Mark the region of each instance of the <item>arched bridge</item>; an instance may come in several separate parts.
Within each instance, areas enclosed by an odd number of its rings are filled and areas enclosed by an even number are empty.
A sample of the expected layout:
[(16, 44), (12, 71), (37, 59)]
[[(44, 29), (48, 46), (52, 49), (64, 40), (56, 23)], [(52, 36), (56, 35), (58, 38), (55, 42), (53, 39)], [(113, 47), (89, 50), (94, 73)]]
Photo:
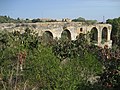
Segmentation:
[(109, 49), (112, 45), (111, 34), (112, 26), (109, 24), (100, 24), (88, 25), (84, 23), (76, 22), (45, 22), (41, 23), (19, 23), (15, 24), (11, 23), (7, 24), (0, 24), (0, 28), (1, 30), (6, 29), (10, 31), (10, 30), (12, 31), (16, 30), (22, 32), (23, 32), (26, 27), (32, 28), (30, 29), (37, 31), (40, 36), (47, 35), (54, 39), (57, 38), (59, 39), (60, 38), (66, 34), (67, 38), (73, 40), (75, 40), (77, 36), (81, 33), (86, 34), (89, 32), (90, 32), (90, 37), (87, 39), (91, 42), (96, 44), (94, 45), (97, 45), (101, 47), (105, 47), (103, 46), (108, 45)]

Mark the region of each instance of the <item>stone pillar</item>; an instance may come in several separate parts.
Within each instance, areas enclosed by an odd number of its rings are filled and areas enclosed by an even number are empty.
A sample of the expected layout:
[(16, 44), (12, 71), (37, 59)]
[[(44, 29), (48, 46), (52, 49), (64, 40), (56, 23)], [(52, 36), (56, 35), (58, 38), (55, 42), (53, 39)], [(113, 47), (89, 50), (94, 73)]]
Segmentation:
[(112, 40), (110, 39), (111, 35), (111, 30), (107, 30), (107, 41), (108, 41)]
[(53, 39), (57, 39), (55, 38), (60, 39), (61, 37), (61, 33), (59, 32), (60, 33), (57, 32), (55, 33), (53, 33)]
[(76, 40), (76, 37), (79, 36), (75, 33), (71, 33), (71, 40)]
[(99, 28), (98, 33), (98, 44), (101, 44), (102, 38), (102, 32), (101, 28)]

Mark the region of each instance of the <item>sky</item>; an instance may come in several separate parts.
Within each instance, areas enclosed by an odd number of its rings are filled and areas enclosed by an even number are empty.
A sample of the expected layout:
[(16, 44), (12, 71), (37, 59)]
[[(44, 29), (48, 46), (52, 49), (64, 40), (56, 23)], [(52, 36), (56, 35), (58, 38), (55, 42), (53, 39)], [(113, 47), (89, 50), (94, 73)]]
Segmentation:
[(105, 20), (115, 18), (120, 17), (120, 0), (0, 0), (0, 15), (5, 15), (9, 16), (13, 18), (23, 18), (23, 19), (27, 18), (31, 19), (36, 18), (50, 18), (55, 19), (68, 18), (72, 19), (80, 17), (87, 19), (91, 20), (90, 19), (94, 20), (103, 21), (103, 15), (105, 19)]

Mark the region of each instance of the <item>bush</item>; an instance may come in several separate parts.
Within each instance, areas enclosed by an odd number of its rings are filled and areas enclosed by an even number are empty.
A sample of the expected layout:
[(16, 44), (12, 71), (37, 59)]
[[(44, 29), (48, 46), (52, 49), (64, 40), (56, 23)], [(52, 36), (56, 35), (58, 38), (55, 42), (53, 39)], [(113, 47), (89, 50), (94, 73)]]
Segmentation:
[[(0, 77), (0, 89), (6, 89), (11, 90), (16, 89), (14, 90), (21, 89), (19, 90), (28, 89), (34, 89), (41, 90), (39, 89), (51, 90), (55, 90), (53, 89), (60, 90), (80, 90), (78, 89), (87, 90), (94, 90), (98, 89), (103, 90), (104, 88), (108, 88), (110, 87), (106, 87), (106, 81), (108, 86), (109, 85), (108, 81), (112, 82), (112, 88), (117, 87), (120, 85), (119, 78), (118, 69), (119, 71), (119, 58), (115, 58), (114, 56), (119, 56), (119, 49), (116, 53), (112, 50), (99, 48), (95, 46), (90, 46), (85, 38), (85, 35), (80, 35), (76, 41), (65, 41), (63, 42), (59, 41), (54, 43), (53, 46), (44, 46), (44, 45), (40, 43), (38, 35), (34, 32), (32, 32), (28, 27), (22, 35), (18, 32), (9, 33), (9, 32), (4, 33), (0, 33), (1, 36), (0, 41), (1, 46), (0, 47), (0, 57), (1, 55), (0, 62), (0, 70), (1, 68)], [(100, 77), (99, 82), (96, 78), (96, 76)], [(104, 72), (103, 70), (103, 66), (106, 67)], [(118, 53), (117, 55), (115, 54)], [(114, 55), (112, 56), (109, 55)]]

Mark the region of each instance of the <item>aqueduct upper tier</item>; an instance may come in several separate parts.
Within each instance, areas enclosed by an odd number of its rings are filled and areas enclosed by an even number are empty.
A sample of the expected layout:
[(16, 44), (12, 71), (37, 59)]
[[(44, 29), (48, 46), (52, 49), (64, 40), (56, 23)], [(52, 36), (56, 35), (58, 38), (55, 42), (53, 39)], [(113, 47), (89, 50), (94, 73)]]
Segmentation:
[(112, 45), (111, 34), (112, 26), (109, 24), (97, 24), (89, 25), (84, 23), (78, 22), (44, 22), (40, 23), (1, 23), (0, 26), (0, 30), (4, 30), (5, 29), (11, 31), (17, 31), (24, 32), (25, 28), (28, 27), (33, 30), (37, 32), (41, 37), (44, 34), (49, 34), (49, 37), (50, 35), (53, 39), (55, 38), (59, 38), (57, 39), (61, 38), (64, 33), (68, 34), (67, 35), (67, 38), (73, 40), (75, 40), (77, 36), (81, 33), (86, 34), (89, 32), (90, 32), (90, 35), (88, 39), (91, 43), (92, 42), (101, 47), (104, 47), (104, 45), (108, 45), (108, 47), (111, 47)]

